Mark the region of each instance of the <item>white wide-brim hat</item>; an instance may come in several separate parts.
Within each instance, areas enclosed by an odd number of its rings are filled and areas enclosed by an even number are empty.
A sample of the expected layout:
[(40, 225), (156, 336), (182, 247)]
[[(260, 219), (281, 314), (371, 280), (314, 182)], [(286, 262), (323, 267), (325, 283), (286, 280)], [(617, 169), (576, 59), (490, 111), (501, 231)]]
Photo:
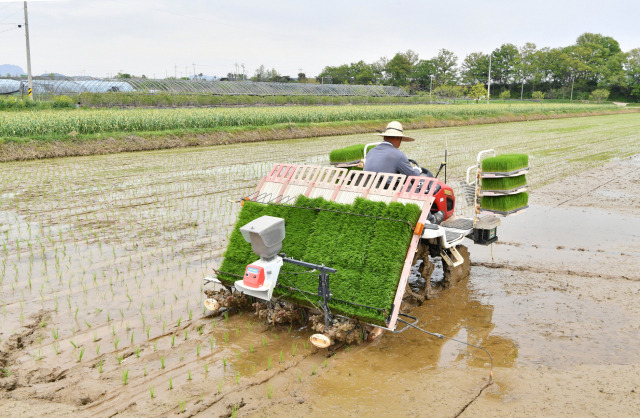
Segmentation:
[(403, 134), (403, 128), (400, 122), (392, 121), (387, 126), (384, 132), (375, 134), (384, 137), (397, 137), (402, 139), (402, 141), (415, 141), (415, 138), (408, 137)]

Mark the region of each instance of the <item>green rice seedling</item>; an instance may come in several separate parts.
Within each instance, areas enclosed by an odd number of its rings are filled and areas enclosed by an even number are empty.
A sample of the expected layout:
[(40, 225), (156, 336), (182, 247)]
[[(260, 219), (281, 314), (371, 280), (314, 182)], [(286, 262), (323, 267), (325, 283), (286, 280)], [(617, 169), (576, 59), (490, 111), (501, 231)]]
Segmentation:
[(272, 358), (270, 357), (268, 357), (267, 368), (266, 370), (270, 370), (272, 366)]
[(180, 317), (177, 322), (177, 327), (181, 327), (180, 326), (182, 319), (181, 317)]
[(206, 364), (205, 362), (204, 367), (205, 375), (208, 375), (209, 371), (207, 362)]
[(169, 378), (169, 390), (172, 390), (173, 388), (172, 378)]
[(292, 356), (295, 356), (296, 354), (298, 344), (294, 342), (293, 344), (292, 342)]
[(204, 329), (203, 331), (204, 326), (202, 325), (198, 327), (197, 328), (198, 333), (201, 337), (203, 335)]
[(160, 356), (161, 369), (165, 369), (165, 358), (164, 356)]
[(303, 346), (306, 351), (307, 348), (307, 342), (305, 341), (303, 341)]
[(151, 328), (149, 325), (146, 329), (147, 340), (151, 339), (150, 338), (150, 332)]
[(262, 346), (265, 347), (266, 347), (267, 343), (267, 341), (265, 337), (263, 335), (262, 340)]
[(346, 351), (349, 352), (350, 352), (350, 347), (348, 344), (346, 347)]
[(184, 400), (179, 402), (179, 407), (180, 413), (184, 413), (186, 410), (186, 400)]
[(190, 370), (188, 370), (188, 381), (191, 381), (192, 379), (192, 378)]
[(255, 352), (254, 348), (252, 344), (249, 344), (249, 349), (251, 353), (254, 353)]
[(498, 156), (483, 159), (481, 163), (482, 171), (485, 172), (511, 172), (528, 167), (528, 155), (524, 154), (503, 154)]
[(129, 373), (129, 369), (125, 369), (122, 373), (122, 376), (123, 384), (126, 385), (128, 384)]
[(215, 342), (215, 338), (214, 337), (210, 337), (209, 340), (210, 346), (210, 350), (213, 351)]
[(135, 350), (136, 358), (139, 358), (140, 356), (140, 346), (136, 346)]
[(513, 177), (493, 178), (482, 178), (482, 190), (489, 190), (506, 191), (515, 189), (527, 185), (526, 175), (522, 175)]
[(120, 355), (116, 356), (116, 359), (118, 363), (118, 365), (122, 364), (123, 360), (123, 355)]
[(252, 330), (253, 325), (251, 321), (247, 321), (247, 327), (249, 331), (253, 331)]
[(134, 333), (132, 330), (130, 341), (131, 345), (133, 345), (134, 339)]
[(228, 331), (224, 333), (224, 341), (227, 342), (229, 341), (229, 333)]
[(240, 329), (241, 328), (237, 327), (235, 329), (236, 332), (236, 336), (239, 336), (240, 334)]
[(239, 370), (236, 374), (236, 384), (239, 384), (240, 377), (240, 373)]
[(61, 350), (60, 349), (59, 344), (60, 343), (56, 342), (52, 344), (55, 354), (57, 355), (61, 354)]
[(302, 381), (302, 375), (300, 371), (297, 372), (298, 379), (301, 384)]
[(268, 384), (267, 387), (267, 395), (268, 399), (272, 399), (273, 390), (272, 386)]
[(98, 369), (100, 374), (104, 373), (103, 372), (103, 360), (99, 360), (101, 361), (98, 364)]
[(524, 192), (512, 195), (500, 196), (483, 196), (481, 199), (481, 208), (489, 210), (492, 210), (504, 212), (508, 212), (528, 205), (528, 193)]
[(143, 376), (146, 377), (148, 373), (148, 369), (147, 364), (145, 364), (143, 370)]
[(197, 344), (196, 348), (197, 356), (198, 357), (200, 357), (201, 348), (201, 344)]
[(57, 328), (50, 331), (52, 332), (52, 336), (54, 340), (58, 340), (59, 336), (59, 330)]
[(223, 382), (221, 381), (219, 381), (218, 384), (217, 389), (217, 393), (220, 394), (221, 392)]
[(225, 367), (226, 369), (227, 363), (226, 359), (224, 356), (222, 359), (224, 369)]
[(73, 349), (77, 349), (78, 347), (74, 341), (72, 340), (70, 340), (70, 344), (75, 348)]
[[(337, 149), (330, 152), (329, 157), (330, 162), (334, 163), (343, 162), (349, 162), (362, 159), (364, 155), (365, 144), (355, 144), (353, 145)], [(374, 147), (370, 147), (368, 151), (373, 148)]]
[(153, 386), (150, 386), (149, 388), (151, 399), (154, 399), (155, 397), (155, 391)]
[(228, 311), (225, 311), (223, 315), (224, 315), (225, 322), (228, 323), (229, 321), (229, 316)]
[(116, 351), (118, 348), (118, 347), (120, 340), (118, 336), (116, 335), (115, 339), (114, 340), (114, 347)]
[(188, 329), (185, 329), (184, 332), (184, 340), (186, 341), (188, 338)]
[(283, 351), (281, 350), (279, 354), (279, 358), (280, 358), (279, 362), (281, 363), (285, 362), (284, 361)]
[(173, 348), (175, 344), (175, 335), (176, 334), (172, 335), (171, 342), (171, 347)]

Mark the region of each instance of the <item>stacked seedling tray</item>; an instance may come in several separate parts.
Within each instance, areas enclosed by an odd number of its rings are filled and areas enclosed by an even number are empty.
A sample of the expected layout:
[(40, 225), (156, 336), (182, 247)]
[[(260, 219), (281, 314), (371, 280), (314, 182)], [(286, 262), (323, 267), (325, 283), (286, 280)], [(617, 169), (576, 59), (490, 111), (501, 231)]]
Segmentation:
[(481, 212), (490, 213), (501, 216), (506, 216), (520, 213), (528, 208), (528, 199), (526, 174), (529, 170), (527, 154), (504, 154), (482, 160), (481, 165), (481, 177), (480, 202)]

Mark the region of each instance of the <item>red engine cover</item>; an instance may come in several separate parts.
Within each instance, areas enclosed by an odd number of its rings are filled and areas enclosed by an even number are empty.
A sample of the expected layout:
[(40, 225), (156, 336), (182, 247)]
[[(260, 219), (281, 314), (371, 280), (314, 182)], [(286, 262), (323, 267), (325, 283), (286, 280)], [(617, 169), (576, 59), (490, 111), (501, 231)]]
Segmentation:
[(448, 219), (449, 217), (453, 216), (454, 212), (455, 204), (455, 197), (452, 188), (448, 185), (439, 180), (436, 179), (436, 183), (435, 186), (437, 191), (434, 195), (435, 199), (433, 204), (431, 208), (431, 212), (442, 211), (445, 215), (444, 219)]
[(243, 276), (243, 284), (248, 287), (258, 288), (264, 284), (265, 277), (264, 268), (256, 265), (251, 264), (246, 267), (244, 278)]

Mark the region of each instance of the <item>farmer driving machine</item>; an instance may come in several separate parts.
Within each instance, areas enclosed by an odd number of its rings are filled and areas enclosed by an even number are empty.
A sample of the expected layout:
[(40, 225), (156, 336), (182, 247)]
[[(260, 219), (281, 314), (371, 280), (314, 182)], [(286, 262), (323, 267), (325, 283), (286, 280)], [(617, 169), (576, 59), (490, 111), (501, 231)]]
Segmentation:
[[(210, 311), (237, 308), (254, 308), (259, 316), (271, 324), (299, 322), (308, 325), (316, 332), (310, 342), (319, 347), (326, 347), (338, 342), (359, 343), (385, 330), (399, 333), (416, 324), (418, 319), (406, 313), (432, 296), (431, 278), (435, 263), (442, 264), (443, 278), (439, 285), (445, 289), (470, 272), (469, 254), (463, 242), (466, 238), (479, 245), (489, 245), (496, 241), (500, 218), (522, 212), (527, 208), (526, 177), (528, 162), (526, 155), (515, 154), (496, 156), (492, 149), (479, 152), (476, 165), (468, 168), (466, 181), (459, 182), (464, 195), (460, 203), (471, 204), (472, 216), (461, 216), (453, 188), (436, 177), (410, 176), (362, 171), (367, 151), (373, 144), (348, 147), (349, 151), (336, 161), (332, 153), (330, 166), (276, 164), (258, 184), (253, 193), (241, 199), (242, 207), (221, 264), (212, 277), (204, 278), (207, 285), (205, 307)], [(437, 212), (445, 214), (441, 222), (435, 221), (428, 215)], [(351, 151), (362, 158), (349, 158)]]

